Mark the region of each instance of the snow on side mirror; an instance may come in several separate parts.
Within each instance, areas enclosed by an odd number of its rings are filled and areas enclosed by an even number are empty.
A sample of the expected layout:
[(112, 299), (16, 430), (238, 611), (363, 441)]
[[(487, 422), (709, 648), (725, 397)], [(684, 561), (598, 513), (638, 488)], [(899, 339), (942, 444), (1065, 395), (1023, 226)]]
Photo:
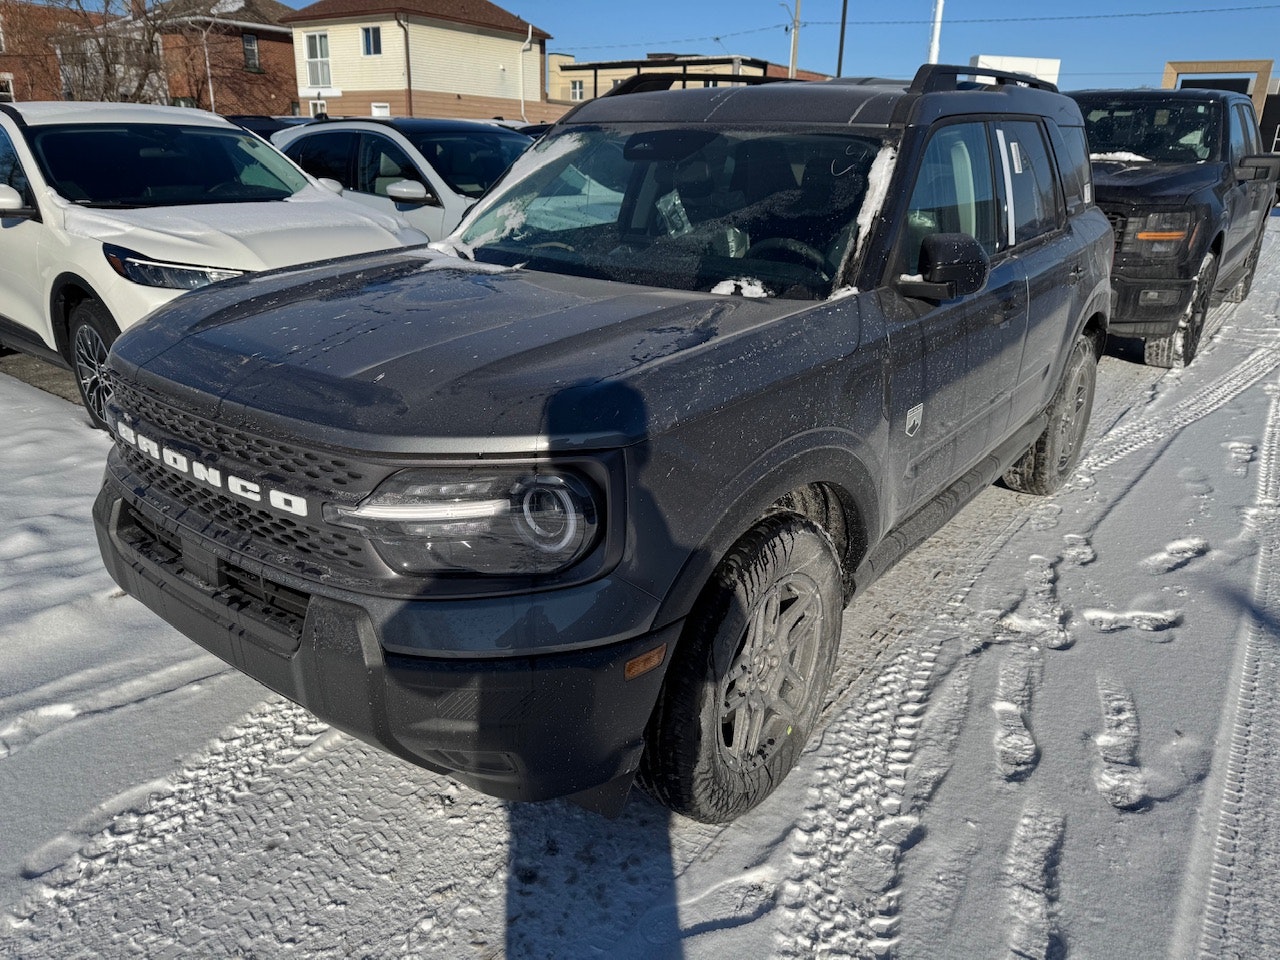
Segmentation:
[(335, 194), (342, 195), (344, 191), (343, 185), (338, 181), (334, 179), (326, 177), (318, 178), (318, 183), (326, 189)]

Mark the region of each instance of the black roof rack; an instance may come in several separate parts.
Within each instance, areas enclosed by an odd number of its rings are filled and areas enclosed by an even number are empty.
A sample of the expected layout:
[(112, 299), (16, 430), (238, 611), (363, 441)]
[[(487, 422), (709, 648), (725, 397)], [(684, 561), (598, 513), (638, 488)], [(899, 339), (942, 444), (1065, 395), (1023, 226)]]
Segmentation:
[(752, 85), (785, 81), (791, 78), (753, 75), (705, 73), (641, 73), (627, 78), (601, 96), (615, 96), (636, 93), (668, 90), (680, 84), (692, 81), (704, 86), (707, 81), (725, 84)]
[(933, 64), (925, 64), (920, 67), (910, 85), (909, 92), (921, 94), (947, 90), (963, 89), (958, 77), (991, 78), (996, 85), (1014, 85), (1058, 93), (1058, 87), (1054, 84), (1026, 74), (1004, 71), (986, 67)]

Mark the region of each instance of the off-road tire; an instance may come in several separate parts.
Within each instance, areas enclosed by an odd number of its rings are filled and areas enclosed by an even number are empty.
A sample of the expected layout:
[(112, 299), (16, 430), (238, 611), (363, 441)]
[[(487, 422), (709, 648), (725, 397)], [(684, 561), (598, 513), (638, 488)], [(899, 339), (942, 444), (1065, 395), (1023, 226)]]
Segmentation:
[(117, 325), (104, 305), (96, 299), (88, 298), (75, 305), (69, 315), (67, 356), (85, 409), (96, 428), (106, 429), (105, 415), (107, 402), (110, 398), (110, 389), (105, 378), (104, 369), (108, 353), (119, 333)]
[(838, 645), (843, 605), (841, 565), (829, 535), (810, 520), (792, 513), (772, 514), (741, 538), (722, 560), (688, 618), (648, 729), (638, 781), (651, 795), (674, 812), (708, 823), (730, 821), (759, 804), (778, 786), (797, 761), (820, 710)]
[(1195, 285), (1188, 309), (1175, 331), (1167, 336), (1147, 338), (1144, 343), (1144, 361), (1146, 365), (1164, 368), (1189, 365), (1197, 354), (1211, 307), (1214, 286), (1216, 282), (1218, 265), (1216, 255), (1211, 252), (1207, 254), (1197, 274)]
[(1037, 495), (1047, 495), (1056, 492), (1070, 476), (1078, 463), (1089, 421), (1096, 386), (1097, 356), (1092, 339), (1082, 334), (1077, 339), (1068, 358), (1061, 380), (1048, 409), (1049, 421), (1044, 431), (1003, 476), (1004, 483), (1016, 491)]

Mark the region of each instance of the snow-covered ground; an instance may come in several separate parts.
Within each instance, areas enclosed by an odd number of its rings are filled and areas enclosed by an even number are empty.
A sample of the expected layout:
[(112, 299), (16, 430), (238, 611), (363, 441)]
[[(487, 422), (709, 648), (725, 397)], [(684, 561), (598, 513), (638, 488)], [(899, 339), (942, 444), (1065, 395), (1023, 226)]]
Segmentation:
[(846, 612), (841, 660), (823, 728), (785, 785), (755, 813), (719, 828), (674, 819), (638, 792), (618, 821), (603, 820), (562, 802), (520, 807), (486, 798), (350, 740), (223, 666), (116, 590), (99, 563), (89, 513), (107, 444), (75, 406), (0, 375), (0, 908), (0, 955), (30, 957), (240, 956), (509, 958), (939, 957), (1115, 958), (1280, 956), (1275, 890), (1280, 880), (1280, 582), (1280, 222), (1274, 224), (1250, 301), (1214, 312), (1215, 331), (1190, 369), (1164, 373), (1112, 354), (1102, 361), (1090, 446), (1074, 481), (1056, 497), (1038, 500), (993, 486)]

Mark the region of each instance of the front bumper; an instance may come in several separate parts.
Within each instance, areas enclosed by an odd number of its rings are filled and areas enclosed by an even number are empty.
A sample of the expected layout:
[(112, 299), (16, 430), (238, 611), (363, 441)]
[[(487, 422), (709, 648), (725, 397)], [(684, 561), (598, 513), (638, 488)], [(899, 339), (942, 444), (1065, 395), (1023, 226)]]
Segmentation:
[[(104, 563), (118, 585), (204, 648), (345, 732), (495, 797), (532, 802), (570, 794), (588, 808), (612, 814), (624, 800), (641, 758), (643, 738), (681, 623), (584, 650), (532, 655), (515, 649), (500, 656), (432, 657), (388, 651), (396, 636), (448, 622), (464, 633), (478, 616), (473, 601), (388, 600), (327, 588), (307, 593), (302, 582), (236, 564), (232, 557), (133, 505), (109, 471), (92, 511)], [(666, 644), (660, 665), (633, 679), (625, 679), (625, 664)]]
[(1174, 332), (1189, 307), (1195, 286), (1195, 278), (1183, 279), (1112, 274), (1112, 315), (1109, 327), (1112, 334), (1123, 336), (1163, 336)]

